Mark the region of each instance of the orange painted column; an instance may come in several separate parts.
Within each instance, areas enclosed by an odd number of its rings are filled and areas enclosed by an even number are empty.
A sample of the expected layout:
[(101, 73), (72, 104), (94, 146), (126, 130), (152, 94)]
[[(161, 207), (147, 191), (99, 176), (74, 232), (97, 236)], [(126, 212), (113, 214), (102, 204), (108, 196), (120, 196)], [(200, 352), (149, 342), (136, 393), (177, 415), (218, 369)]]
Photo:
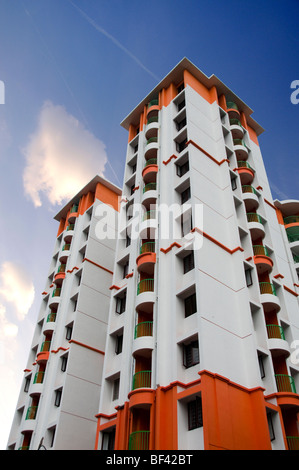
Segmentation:
[(125, 402), (124, 406), (118, 409), (117, 414), (116, 428), (115, 441), (115, 450), (127, 450), (128, 448), (129, 437), (130, 427), (130, 416), (129, 403)]
[(271, 450), (271, 444), (269, 435), (263, 389), (259, 387), (252, 389), (248, 389), (232, 382), (225, 378), (207, 371), (200, 371), (202, 391), (203, 420), (204, 436), (204, 445), (206, 450), (226, 449), (227, 450)]
[(177, 410), (177, 387), (175, 386), (166, 390), (160, 387), (156, 391), (156, 401), (155, 418), (154, 429), (150, 429), (154, 434), (155, 450), (176, 450), (178, 447), (178, 438), (177, 433), (178, 433)]

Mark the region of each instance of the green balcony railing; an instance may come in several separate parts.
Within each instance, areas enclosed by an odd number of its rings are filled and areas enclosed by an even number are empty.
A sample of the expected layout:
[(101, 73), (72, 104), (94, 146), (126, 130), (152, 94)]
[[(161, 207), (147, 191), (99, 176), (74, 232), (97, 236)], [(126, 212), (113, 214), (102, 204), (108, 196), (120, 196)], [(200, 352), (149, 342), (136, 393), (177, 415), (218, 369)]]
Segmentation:
[(156, 190), (156, 188), (157, 186), (155, 182), (151, 182), (153, 183), (149, 183), (145, 185), (143, 189), (143, 193), (148, 192), (146, 191)]
[(232, 125), (237, 125), (241, 127), (242, 127), (241, 123), (239, 119), (230, 119), (229, 121), (231, 126)]
[(144, 166), (145, 167), (149, 166), (150, 165), (157, 165), (157, 158), (152, 158), (148, 160), (147, 160)]
[(285, 374), (276, 374), (275, 376), (277, 388), (278, 392), (287, 392), (296, 393), (296, 389), (293, 377)]
[(154, 210), (150, 210), (152, 211), (148, 211), (144, 214), (143, 218), (143, 222), (144, 221), (151, 219), (155, 219), (156, 217), (156, 211)]
[(52, 297), (55, 297), (60, 296), (61, 292), (61, 288), (55, 288), (52, 293)]
[(47, 352), (51, 349), (50, 348), (51, 341), (44, 341), (41, 346), (40, 352)]
[(67, 265), (63, 264), (59, 266), (57, 272), (60, 273), (65, 273), (65, 270), (66, 266)]
[(70, 248), (70, 244), (66, 244), (62, 247), (62, 251), (68, 251)]
[(154, 279), (144, 279), (138, 283), (137, 291), (137, 295), (138, 295), (145, 292), (153, 292), (154, 290)]
[(299, 436), (286, 436), (288, 447), (289, 450), (299, 450)]
[(74, 230), (74, 224), (69, 224), (67, 227), (67, 231)]
[(228, 101), (226, 102), (227, 108), (228, 109), (233, 109), (238, 110), (238, 109), (237, 105), (233, 102), (232, 101)]
[(35, 419), (36, 417), (37, 410), (37, 406), (31, 406), (29, 407), (28, 407), (25, 419), (27, 420), (30, 419)]
[(29, 446), (22, 446), (17, 449), (19, 450), (29, 450)]
[(238, 162), (238, 167), (241, 168), (248, 168), (253, 171), (255, 170), (252, 168), (248, 162), (244, 161), (238, 161), (237, 164)]
[(247, 147), (245, 143), (242, 139), (233, 139), (233, 144), (236, 145), (241, 145), (245, 147), (246, 149)]
[(135, 328), (135, 332), (134, 337), (135, 339), (140, 337), (147, 336), (153, 336), (153, 321), (144, 321), (146, 322), (141, 322), (136, 325)]
[(140, 248), (140, 254), (147, 253), (154, 253), (155, 251), (155, 242), (144, 242)]
[(268, 250), (265, 246), (261, 245), (253, 245), (253, 249), (254, 255), (263, 255), (268, 257), (270, 256)]
[(299, 223), (299, 216), (295, 215), (293, 216), (289, 216), (284, 218), (284, 224), (286, 225), (295, 223)]
[(157, 143), (158, 141), (158, 137), (152, 137), (148, 139), (146, 143), (146, 145), (153, 143)]
[(150, 117), (147, 121), (147, 125), (152, 123), (154, 122), (158, 122), (158, 116), (152, 116), (154, 117)]
[(253, 187), (249, 185), (242, 185), (242, 192), (245, 193), (252, 193), (258, 196), (258, 194), (257, 190)]
[(159, 105), (159, 101), (156, 97), (156, 99), (152, 99), (148, 104), (148, 108), (152, 107), (150, 106), (155, 106)]
[(263, 220), (259, 214), (255, 213), (247, 213), (247, 218), (248, 222), (259, 222), (257, 223), (263, 224)]
[(288, 233), (288, 228), (287, 230), (287, 234), (288, 240), (290, 243), (297, 242), (299, 241), (299, 232), (297, 233)]
[(299, 255), (293, 254), (293, 259), (295, 263), (299, 263)]
[(267, 324), (266, 326), (267, 328), (268, 338), (272, 339), (275, 338), (281, 339), (285, 340), (284, 332), (282, 327), (280, 325), (272, 324)]
[(130, 434), (129, 438), (129, 442), (128, 449), (131, 450), (149, 450), (149, 439), (150, 431), (146, 430), (141, 430), (143, 431), (136, 431)]
[(140, 371), (135, 373), (133, 377), (132, 390), (134, 390), (140, 388), (150, 388), (151, 386), (151, 372), (150, 370), (146, 370), (144, 371)]
[(71, 213), (76, 213), (78, 210), (78, 206), (79, 205), (75, 204), (71, 207), (70, 212)]
[(263, 294), (272, 294), (276, 296), (277, 296), (276, 290), (274, 285), (272, 283), (268, 282), (261, 282), (259, 283), (260, 289), (260, 293)]
[(43, 371), (39, 371), (35, 374), (33, 383), (35, 384), (37, 383), (42, 384), (44, 379), (44, 376), (45, 372)]
[(46, 323), (47, 322), (55, 322), (56, 320), (56, 312), (50, 312), (47, 317)]

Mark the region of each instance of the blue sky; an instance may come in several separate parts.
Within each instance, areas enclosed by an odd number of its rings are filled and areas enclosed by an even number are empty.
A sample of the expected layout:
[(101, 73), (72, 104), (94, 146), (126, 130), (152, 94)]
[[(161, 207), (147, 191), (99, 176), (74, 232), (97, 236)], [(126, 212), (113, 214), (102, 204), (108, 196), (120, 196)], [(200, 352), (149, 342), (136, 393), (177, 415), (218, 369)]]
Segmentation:
[[(118, 185), (122, 185), (127, 135), (119, 123), (183, 57), (187, 57), (207, 75), (214, 74), (254, 110), (253, 117), (266, 129), (259, 140), (274, 199), (299, 198), (298, 176), (299, 106), (291, 103), (291, 82), (299, 79), (299, 41), (298, 26), (299, 2), (290, 0), (254, 1), (152, 0), (145, 2), (129, 0), (0, 0), (0, 80), (5, 84), (5, 103), (0, 105), (0, 155), (1, 171), (0, 198), (0, 358), (2, 400), (0, 406), (0, 448), (5, 448), (29, 350), (58, 227), (53, 217), (68, 196), (99, 172)], [(59, 143), (53, 144), (53, 136), (61, 136)]]

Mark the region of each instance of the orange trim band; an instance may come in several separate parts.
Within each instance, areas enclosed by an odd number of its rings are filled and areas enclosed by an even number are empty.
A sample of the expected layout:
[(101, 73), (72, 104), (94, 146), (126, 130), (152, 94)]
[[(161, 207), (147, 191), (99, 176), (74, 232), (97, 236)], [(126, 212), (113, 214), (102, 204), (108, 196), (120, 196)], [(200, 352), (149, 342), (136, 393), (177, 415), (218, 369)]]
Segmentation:
[(229, 164), (229, 160), (228, 159), (224, 159), (219, 162), (218, 160), (217, 160), (201, 147), (193, 141), (192, 140), (188, 140), (186, 144), (187, 147), (190, 143), (191, 144), (196, 148), (202, 152), (209, 158), (213, 161), (220, 166), (221, 165), (225, 162), (228, 162)]
[(69, 342), (69, 343), (73, 343), (77, 345), (81, 346), (88, 349), (103, 355), (105, 355), (105, 352), (101, 350), (95, 348), (80, 342), (71, 339)]

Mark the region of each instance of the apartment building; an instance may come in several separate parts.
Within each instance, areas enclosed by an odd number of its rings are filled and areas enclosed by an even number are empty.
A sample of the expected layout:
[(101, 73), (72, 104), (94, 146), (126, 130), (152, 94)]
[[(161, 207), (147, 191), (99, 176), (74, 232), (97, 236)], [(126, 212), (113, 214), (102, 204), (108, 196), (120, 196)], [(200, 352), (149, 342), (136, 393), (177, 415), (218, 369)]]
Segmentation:
[[(40, 449), (93, 450), (96, 427), (95, 409), (97, 410), (101, 383), (110, 296), (117, 230), (120, 189), (97, 175), (73, 198), (65, 205), (55, 217), (59, 225), (52, 258), (34, 334), (8, 442), (7, 449), (35, 450)], [(108, 231), (109, 238), (100, 235)]]
[(213, 74), (209, 78), (187, 59), (183, 59), (123, 120), (122, 125), (128, 132), (128, 139), (119, 230), (115, 260), (100, 400), (95, 448), (123, 450), (198, 449), (299, 449), (298, 416), (299, 406), (299, 367), (296, 352), (299, 342), (298, 273), (299, 263), (299, 201), (273, 201), (259, 142), (263, 129), (252, 117), (253, 110)]

